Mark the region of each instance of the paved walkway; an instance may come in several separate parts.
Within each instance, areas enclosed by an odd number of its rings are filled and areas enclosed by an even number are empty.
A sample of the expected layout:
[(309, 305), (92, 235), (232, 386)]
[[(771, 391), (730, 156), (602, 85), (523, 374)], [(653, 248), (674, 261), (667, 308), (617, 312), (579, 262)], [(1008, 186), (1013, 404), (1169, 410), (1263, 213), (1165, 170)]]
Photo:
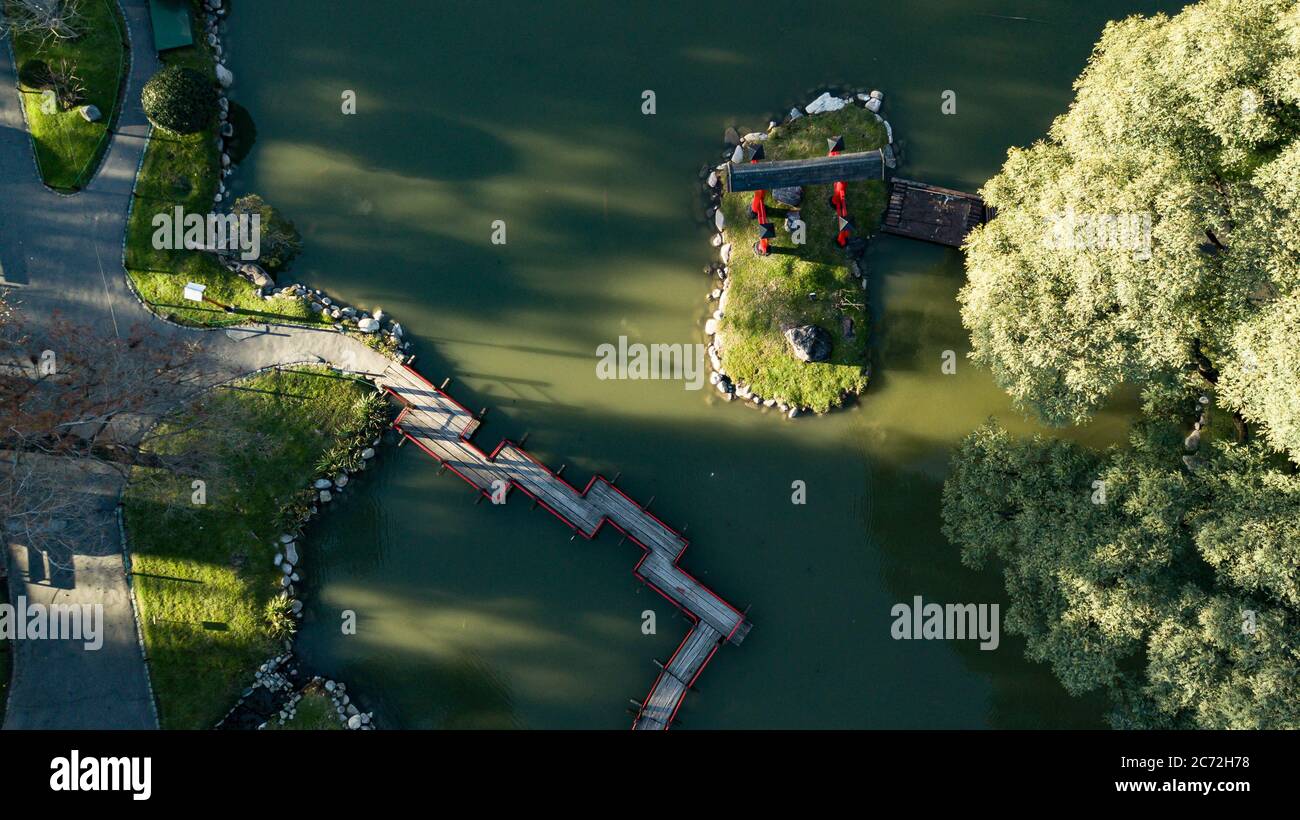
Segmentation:
[[(184, 330), (155, 319), (131, 294), (121, 263), (123, 238), (134, 179), (150, 127), (139, 103), (141, 86), (160, 67), (152, 45), (148, 0), (120, 0), (132, 42), (131, 66), (116, 134), (100, 170), (81, 193), (63, 197), (44, 187), (38, 178), (23, 116), (10, 49), (0, 46), (0, 282), (33, 322), (58, 312), (70, 320), (124, 336), (137, 324), (166, 337), (200, 338), (214, 365), (204, 379), (213, 384), (263, 367), (304, 362), (326, 362), (361, 373), (381, 373), (390, 361), (359, 341), (334, 331), (273, 324), (219, 331)], [(81, 492), (102, 515), (102, 539), (75, 554), (70, 572), (50, 574), (21, 545), (6, 545), (11, 599), (23, 595), (31, 602), (103, 605), (106, 640), (100, 651), (87, 652), (60, 641), (18, 641), (4, 729), (156, 728), (144, 661), (139, 650), (114, 510), (123, 485), (121, 477), (109, 471), (87, 476), (69, 491)]]

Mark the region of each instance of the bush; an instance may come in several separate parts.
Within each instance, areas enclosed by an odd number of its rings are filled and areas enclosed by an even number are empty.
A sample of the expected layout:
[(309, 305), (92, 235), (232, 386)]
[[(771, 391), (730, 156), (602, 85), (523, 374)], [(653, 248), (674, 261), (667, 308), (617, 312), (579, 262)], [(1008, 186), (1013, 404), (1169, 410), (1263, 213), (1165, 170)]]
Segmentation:
[(193, 69), (167, 65), (147, 82), (142, 92), (142, 101), (145, 112), (151, 122), (159, 127), (178, 134), (191, 134), (201, 131), (211, 124), (217, 112), (217, 96), (213, 85), (201, 74)]
[(266, 270), (275, 272), (285, 270), (293, 259), (301, 252), (302, 246), (301, 237), (293, 222), (285, 218), (273, 207), (257, 194), (248, 194), (239, 198), (232, 204), (231, 212), (237, 215), (246, 214), (260, 214), (261, 232), (259, 264)]
[(25, 62), (19, 70), (19, 80), (21, 85), (33, 90), (44, 90), (53, 87), (53, 76), (49, 66), (45, 61), (33, 59)]

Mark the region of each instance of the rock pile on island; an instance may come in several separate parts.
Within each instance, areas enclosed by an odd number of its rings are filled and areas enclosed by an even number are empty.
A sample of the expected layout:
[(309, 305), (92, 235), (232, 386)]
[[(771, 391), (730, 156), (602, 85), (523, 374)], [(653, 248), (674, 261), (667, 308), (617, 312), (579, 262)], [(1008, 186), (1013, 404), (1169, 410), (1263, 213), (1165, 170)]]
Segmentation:
[(798, 208), (801, 204), (803, 196), (803, 188), (799, 186), (772, 189), (772, 196), (776, 201), (794, 208)]
[(832, 346), (831, 336), (827, 331), (815, 325), (801, 325), (782, 328), (784, 335), (796, 358), (804, 362), (821, 362), (829, 359)]

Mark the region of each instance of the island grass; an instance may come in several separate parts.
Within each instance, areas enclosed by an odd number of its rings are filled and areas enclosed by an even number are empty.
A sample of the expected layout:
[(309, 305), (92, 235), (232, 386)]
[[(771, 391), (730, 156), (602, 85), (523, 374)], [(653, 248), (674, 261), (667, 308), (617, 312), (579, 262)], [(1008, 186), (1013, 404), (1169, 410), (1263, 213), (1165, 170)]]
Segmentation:
[[(219, 124), (215, 121), (202, 132), (183, 136), (154, 127), (136, 182), (133, 207), (127, 228), (125, 260), (128, 275), (142, 299), (164, 317), (179, 323), (198, 326), (219, 326), (258, 321), (320, 322), (307, 303), (291, 298), (264, 300), (252, 283), (225, 268), (212, 253), (182, 249), (155, 249), (153, 218), (159, 213), (171, 213), (178, 205), (187, 213), (207, 214), (220, 207), (213, 203), (221, 178), (221, 158), (216, 146)], [(171, 50), (161, 56), (164, 63), (195, 69), (216, 84), (215, 55), (201, 36), (194, 46)], [(204, 283), (207, 297), (237, 310), (230, 314), (211, 304), (188, 302), (181, 297), (185, 283)], [(191, 0), (194, 31), (203, 31), (196, 0)]]
[(310, 731), (333, 730), (341, 730), (343, 725), (328, 694), (315, 685), (304, 690), (303, 695), (296, 705), (294, 717), (283, 724), (269, 723), (266, 728), (272, 730), (306, 730)]
[[(85, 88), (82, 103), (66, 111), (58, 110), (46, 114), (45, 95), (39, 90), (20, 85), (22, 101), (42, 179), (49, 187), (65, 191), (79, 190), (92, 176), (109, 144), (109, 134), (117, 118), (121, 88), (127, 66), (127, 45), (125, 41), (125, 24), (117, 4), (111, 0), (77, 0), (84, 18), (82, 36), (68, 41), (44, 41), (40, 33), (16, 34), (12, 39), (16, 70), (34, 59), (53, 65), (64, 59), (76, 66), (76, 73)], [(80, 115), (80, 107), (91, 103), (101, 111), (102, 117), (99, 122), (89, 123)]]
[[(725, 219), (724, 240), (732, 244), (726, 309), (719, 329), (723, 339), (721, 357), (724, 369), (734, 382), (748, 385), (760, 396), (823, 412), (838, 404), (845, 393), (856, 394), (866, 389), (869, 322), (864, 289), (848, 271), (846, 255), (834, 242), (838, 218), (828, 203), (832, 186), (806, 186), (799, 213), (807, 226), (805, 245), (795, 245), (783, 224), (790, 208), (775, 201), (769, 193), (766, 199), (768, 218), (778, 229), (770, 257), (760, 257), (752, 251), (758, 232), (748, 212), (753, 193), (725, 194), (721, 205)], [(801, 118), (773, 130), (764, 145), (768, 161), (825, 156), (828, 136), (843, 135), (847, 152), (871, 150), (885, 145), (885, 130), (871, 112), (853, 105), (836, 112)], [(883, 212), (887, 195), (884, 181), (848, 182), (847, 189), (849, 211), (861, 237), (875, 231)], [(795, 358), (781, 331), (786, 324), (815, 324), (829, 332), (834, 342), (828, 362), (804, 363)], [(853, 339), (843, 336), (841, 317), (853, 320)]]
[(282, 512), (319, 473), (319, 461), (338, 449), (340, 440), (370, 434), (366, 395), (374, 390), (322, 368), (303, 368), (290, 371), (269, 371), (212, 392), (197, 410), (190, 408), (162, 424), (156, 453), (194, 453), (207, 465), (206, 504), (192, 504), (192, 481), (205, 475), (178, 475), (157, 469), (135, 468), (124, 499), (134, 584), (154, 689), (163, 728), (209, 728), (225, 714), (252, 680), (253, 670), (280, 648), (264, 611), (278, 590), (281, 573), (274, 564)]

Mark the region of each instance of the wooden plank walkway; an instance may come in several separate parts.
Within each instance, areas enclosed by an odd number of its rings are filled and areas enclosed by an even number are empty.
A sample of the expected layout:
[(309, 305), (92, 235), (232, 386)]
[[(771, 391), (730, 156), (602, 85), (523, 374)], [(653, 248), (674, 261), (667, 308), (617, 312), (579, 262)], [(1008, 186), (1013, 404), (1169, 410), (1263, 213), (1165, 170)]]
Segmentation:
[(890, 185), (890, 196), (882, 224), (885, 232), (959, 248), (970, 230), (992, 219), (992, 209), (987, 209), (979, 196), (955, 190), (899, 178), (895, 178)]
[(585, 538), (594, 539), (607, 521), (645, 551), (633, 574), (680, 608), (695, 624), (657, 679), (633, 726), (639, 729), (667, 729), (695, 678), (722, 643), (739, 644), (752, 628), (745, 616), (676, 564), (689, 542), (603, 477), (595, 475), (580, 492), (513, 442), (504, 441), (489, 455), (470, 442), (480, 423), (473, 414), (408, 367), (391, 363), (375, 381), (405, 405), (394, 425), (399, 432), (490, 499), (494, 490), (519, 489)]
[(728, 192), (740, 192), (798, 186), (829, 184), (839, 181), (851, 181), (869, 179), (882, 181), (885, 177), (885, 165), (882, 151), (878, 149), (873, 151), (849, 153), (807, 159), (749, 163), (730, 163), (726, 174)]

